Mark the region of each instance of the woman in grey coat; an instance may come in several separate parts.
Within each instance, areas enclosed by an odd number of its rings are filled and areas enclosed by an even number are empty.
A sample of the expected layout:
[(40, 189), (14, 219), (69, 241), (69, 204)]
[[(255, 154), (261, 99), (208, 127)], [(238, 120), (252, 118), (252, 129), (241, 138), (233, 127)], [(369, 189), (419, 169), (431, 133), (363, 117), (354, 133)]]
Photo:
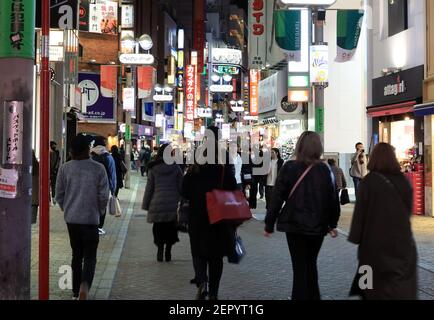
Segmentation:
[[(181, 170), (177, 164), (169, 165), (165, 163), (163, 158), (164, 150), (168, 145), (166, 144), (161, 146), (155, 160), (149, 163), (148, 168), (148, 179), (145, 191), (142, 208), (148, 212), (147, 219), (148, 223), (153, 223), (153, 228), (154, 242), (158, 248), (157, 261), (163, 262), (163, 252), (167, 262), (171, 261), (171, 249), (174, 244), (179, 241), (176, 223), (178, 203), (180, 199), (180, 195), (182, 184), (183, 175)], [(164, 245), (166, 247), (164, 253)]]

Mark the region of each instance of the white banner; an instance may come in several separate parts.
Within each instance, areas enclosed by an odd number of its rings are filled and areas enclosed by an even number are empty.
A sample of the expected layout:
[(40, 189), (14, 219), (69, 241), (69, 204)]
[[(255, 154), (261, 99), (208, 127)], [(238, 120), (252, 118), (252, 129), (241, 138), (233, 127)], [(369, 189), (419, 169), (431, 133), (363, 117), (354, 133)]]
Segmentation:
[(286, 72), (280, 71), (269, 77), (259, 82), (259, 114), (269, 112), (277, 109), (281, 104), (285, 97), (287, 97), (287, 79)]

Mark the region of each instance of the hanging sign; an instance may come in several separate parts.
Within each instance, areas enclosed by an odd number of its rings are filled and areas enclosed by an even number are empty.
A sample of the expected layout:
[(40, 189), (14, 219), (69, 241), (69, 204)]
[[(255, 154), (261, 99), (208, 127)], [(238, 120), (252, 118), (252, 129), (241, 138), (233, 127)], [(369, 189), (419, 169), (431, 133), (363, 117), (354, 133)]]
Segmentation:
[(274, 14), (275, 16), (275, 35), (276, 41), (280, 48), (284, 50), (286, 56), (288, 61), (292, 61), (301, 62), (301, 33), (302, 29), (301, 20), (301, 10), (276, 10)]
[(3, 134), (3, 164), (9, 164), (18, 165), (22, 164), (23, 136), (23, 101), (6, 101), (4, 104)]
[(250, 69), (250, 115), (254, 116), (258, 116), (259, 110), (259, 86), (260, 74), (259, 70), (252, 69), (251, 71)]
[(185, 94), (186, 106), (186, 120), (189, 121), (193, 121), (196, 107), (197, 100), (196, 99), (196, 66), (192, 65), (187, 65), (186, 68), (186, 90)]
[(248, 0), (248, 13), (249, 29), (248, 33), (249, 37), (248, 41), (249, 47), (249, 69), (255, 68), (259, 69), (261, 66), (265, 65), (267, 42), (265, 26), (267, 19), (266, 0)]
[(328, 59), (329, 51), (327, 45), (312, 45), (310, 48), (310, 79), (312, 83), (328, 83), (329, 64)]
[[(56, 29), (67, 30), (77, 29), (77, 18), (78, 4), (77, 0), (50, 0), (50, 28)], [(36, 0), (36, 27), (41, 29), (42, 25), (42, 14), (41, 10), (42, 6), (42, 0)], [(28, 1), (19, 0), (15, 2), (23, 3)]]
[(124, 53), (119, 56), (119, 61), (123, 64), (138, 65), (136, 64), (143, 65), (151, 65), (153, 64), (155, 60), (153, 55), (149, 54), (130, 54)]
[(363, 23), (363, 18), (364, 14), (363, 11), (355, 10), (338, 10), (337, 17), (337, 53), (336, 62), (346, 62), (352, 59), (356, 52), (361, 32), (361, 28)]

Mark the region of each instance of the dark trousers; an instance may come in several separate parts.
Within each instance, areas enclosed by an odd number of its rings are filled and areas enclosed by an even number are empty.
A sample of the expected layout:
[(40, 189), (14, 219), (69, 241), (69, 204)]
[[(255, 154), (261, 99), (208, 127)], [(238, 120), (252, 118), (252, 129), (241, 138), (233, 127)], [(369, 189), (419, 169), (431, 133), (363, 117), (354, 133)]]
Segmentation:
[(273, 190), (273, 186), (266, 186), (265, 189), (266, 206), (266, 208), (268, 211), (271, 206), (272, 194)]
[(358, 191), (359, 187), (359, 185), (362, 179), (361, 178), (353, 177), (353, 181), (355, 189), (355, 194), (357, 200)]
[(73, 274), (72, 276), (73, 284), (73, 293), (75, 297), (78, 297), (81, 283), (86, 282), (90, 290), (92, 284), (95, 272), (96, 264), (97, 251), (99, 240), (98, 226), (92, 225), (67, 224), (70, 239), (70, 243), (72, 250), (72, 261), (71, 265)]
[(57, 174), (50, 174), (50, 178), (51, 192), (51, 196), (54, 200), (55, 199), (56, 191), (56, 186)]
[(146, 171), (146, 166), (142, 166), (140, 167), (141, 169), (141, 174), (143, 178)]
[[(196, 277), (198, 285), (205, 282), (209, 279), (209, 296), (217, 297), (218, 295), (219, 286), (222, 275), (223, 269), (223, 258), (218, 258), (208, 259), (201, 257), (196, 257), (194, 262), (196, 270)], [(208, 268), (209, 270), (209, 278), (208, 275)]]
[(98, 228), (102, 229), (104, 225), (106, 216), (106, 210), (104, 210), (104, 214), (100, 216), (100, 223), (98, 227)]
[(38, 206), (39, 205), (32, 205), (32, 213), (31, 224), (36, 224), (37, 222)]
[(324, 239), (324, 236), (311, 236), (292, 234), (286, 233), (289, 250), (291, 255), (293, 270), (293, 281), (292, 300), (320, 300), (320, 293), (318, 281), (317, 262), (318, 255)]
[(250, 206), (253, 210), (257, 208), (257, 194), (259, 190), (259, 192), (261, 199), (264, 195), (264, 189), (265, 181), (264, 176), (253, 176), (253, 180), (251, 185), (249, 202)]

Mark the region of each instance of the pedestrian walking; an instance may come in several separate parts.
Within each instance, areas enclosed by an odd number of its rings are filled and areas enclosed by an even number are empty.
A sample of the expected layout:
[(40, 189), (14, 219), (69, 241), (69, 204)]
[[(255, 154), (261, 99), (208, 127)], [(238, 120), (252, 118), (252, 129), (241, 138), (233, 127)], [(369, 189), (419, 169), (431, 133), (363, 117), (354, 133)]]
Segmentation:
[(253, 180), (253, 172), (252, 161), (249, 152), (249, 155), (245, 163), (242, 164), (241, 174), (242, 180), (243, 192), (246, 197), (247, 200), (251, 199), (250, 198), (250, 192)]
[(261, 160), (255, 159), (255, 153), (252, 154), (252, 167), (253, 177), (251, 186), (250, 191), (249, 203), (251, 209), (257, 209), (257, 197), (259, 192), (260, 199), (264, 199), (265, 189), (265, 183), (267, 175), (259, 171), (267, 170), (264, 167), (264, 154), (263, 150), (260, 150), (258, 155)]
[(355, 145), (356, 150), (351, 159), (351, 164), (350, 175), (353, 179), (355, 190), (355, 194), (357, 199), (358, 192), (358, 188), (361, 181), (367, 174), (368, 173), (367, 166), (367, 158), (365, 153), (364, 146), (361, 142), (360, 142)]
[(35, 152), (36, 151), (32, 150), (32, 217), (31, 221), (32, 225), (37, 223), (37, 219), (39, 204), (39, 163), (36, 157)]
[(60, 207), (64, 213), (64, 218), (67, 224), (68, 231), (72, 250), (72, 271), (73, 293), (74, 299), (86, 300), (94, 278), (96, 263), (97, 251), (99, 239), (98, 225), (107, 205), (109, 194), (109, 182), (103, 165), (89, 159), (89, 145), (86, 136), (79, 135), (72, 140), (71, 145), (71, 154), (72, 160), (61, 166), (59, 172), (56, 185), (57, 189), (56, 199)]
[(134, 146), (131, 156), (131, 160), (132, 170), (139, 172), (138, 171), (140, 166), (139, 161), (139, 155), (140, 157), (139, 151), (138, 151), (136, 146)]
[(353, 243), (358, 245), (358, 254), (359, 266), (368, 266), (373, 269), (372, 287), (368, 291), (358, 287), (358, 276), (354, 281), (351, 294), (358, 294), (367, 300), (410, 300), (417, 299), (417, 251), (411, 227), (412, 201), (412, 189), (406, 177), (402, 174), (400, 165), (396, 157), (394, 148), (390, 145), (385, 143), (376, 144), (373, 150), (367, 167), (370, 173), (361, 181), (348, 240)]
[(266, 209), (268, 210), (270, 206), (272, 193), (278, 175), (284, 163), (283, 159), (281, 157), (280, 150), (277, 148), (272, 148), (271, 153), (271, 160), (266, 181), (265, 193), (266, 203)]
[(235, 177), (238, 189), (243, 190), (242, 175), (242, 159), (240, 155), (235, 148), (233, 151), (231, 149), (231, 153), (232, 163), (234, 167), (235, 171)]
[[(217, 300), (220, 282), (223, 270), (223, 257), (233, 254), (235, 246), (235, 228), (232, 224), (225, 222), (210, 225), (207, 208), (206, 194), (214, 189), (237, 190), (237, 184), (234, 175), (234, 170), (232, 165), (218, 165), (218, 151), (215, 156), (214, 163), (208, 163), (201, 165), (193, 165), (188, 171), (184, 179), (182, 191), (182, 196), (189, 201), (190, 206), (189, 229), (192, 255), (194, 258), (196, 273), (196, 284), (198, 288), (196, 299), (205, 299), (208, 294), (210, 300)], [(214, 136), (216, 151), (219, 135), (217, 127), (210, 127), (207, 129), (212, 131)], [(209, 293), (208, 291), (208, 281), (209, 283)]]
[[(103, 137), (96, 137), (93, 141), (93, 146), (91, 150), (91, 159), (102, 164), (104, 166), (109, 183), (109, 187), (111, 195), (115, 195), (118, 185), (117, 181), (116, 166), (115, 162), (113, 158), (107, 150), (105, 140)], [(105, 222), (106, 210), (100, 219), (99, 230), (99, 234), (103, 235), (107, 232), (103, 228)]]
[(347, 183), (343, 171), (340, 167), (336, 165), (336, 160), (334, 159), (328, 159), (328, 161), (327, 161), (334, 175), (338, 192), (339, 192), (342, 190), (347, 188)]
[(113, 158), (115, 164), (116, 176), (116, 188), (114, 194), (114, 196), (118, 197), (119, 191), (121, 189), (124, 187), (123, 179), (126, 172), (126, 168), (125, 165), (122, 160), (118, 147), (114, 144), (111, 148), (111, 155)]
[(167, 262), (171, 261), (171, 250), (173, 245), (179, 241), (178, 237), (177, 222), (177, 214), (178, 204), (180, 197), (183, 175), (181, 170), (177, 164), (173, 164), (169, 165), (165, 163), (163, 157), (164, 151), (169, 144), (165, 144), (160, 147), (156, 159), (148, 164), (148, 178), (143, 200), (142, 208), (148, 212), (147, 219), (148, 223), (153, 223), (153, 230), (154, 242), (158, 249), (157, 256), (157, 261), (163, 262), (163, 254)]
[(151, 157), (151, 152), (149, 146), (146, 144), (142, 146), (142, 147), (139, 154), (139, 159), (141, 171), (141, 175), (143, 178), (146, 171), (147, 171), (147, 167)]
[(55, 198), (56, 196), (56, 181), (61, 159), (60, 157), (60, 153), (57, 149), (57, 143), (51, 140), (50, 145), (50, 173), (51, 195), (51, 201), (55, 206), (56, 202)]
[(277, 230), (286, 233), (287, 241), (291, 256), (293, 269), (293, 283), (292, 300), (320, 300), (320, 292), (318, 282), (317, 259), (325, 236), (329, 233), (333, 237), (337, 237), (337, 225), (340, 213), (340, 207), (334, 180), (332, 173), (327, 164), (323, 163), (321, 159), (323, 148), (319, 135), (313, 132), (304, 132), (298, 141), (295, 152), (296, 160), (285, 162), (279, 174), (272, 195), (272, 201), (266, 216), (265, 236), (269, 237), (273, 232), (277, 220)]

